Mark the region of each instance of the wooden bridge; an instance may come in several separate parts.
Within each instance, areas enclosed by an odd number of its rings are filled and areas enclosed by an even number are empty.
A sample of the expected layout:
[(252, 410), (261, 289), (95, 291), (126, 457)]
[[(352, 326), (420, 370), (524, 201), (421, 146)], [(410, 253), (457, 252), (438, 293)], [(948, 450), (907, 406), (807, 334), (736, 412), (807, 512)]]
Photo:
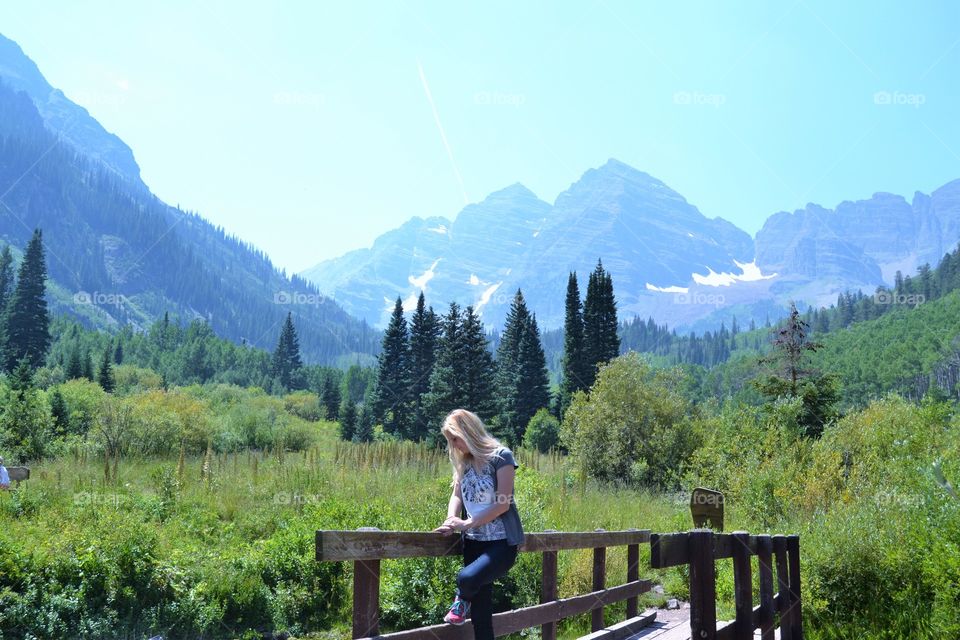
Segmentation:
[[(540, 604), (493, 615), (494, 635), (503, 636), (539, 625), (543, 640), (556, 640), (558, 621), (590, 611), (592, 632), (579, 640), (754, 640), (802, 640), (799, 551), (799, 536), (754, 535), (744, 532), (720, 535), (707, 528), (664, 535), (636, 529), (620, 531), (568, 532), (547, 531), (527, 534), (519, 551), (542, 553), (542, 582)], [(381, 531), (370, 527), (352, 531), (316, 531), (316, 556), (318, 561), (352, 561), (354, 565), (353, 582), (353, 638), (391, 640), (473, 640), (472, 624), (457, 626), (442, 624), (383, 634), (379, 633), (379, 598), (380, 560), (419, 557), (461, 556), (461, 539), (430, 532)], [(640, 547), (650, 543), (650, 566), (654, 568), (688, 565), (690, 578), (690, 624), (658, 622), (656, 609), (638, 612), (638, 596), (652, 589), (651, 581), (640, 578)], [(593, 549), (592, 592), (560, 599), (557, 588), (557, 557), (560, 550)], [(716, 560), (733, 559), (736, 619), (718, 625), (716, 609)], [(607, 586), (606, 548), (626, 545), (627, 557), (626, 583)], [(626, 620), (605, 627), (604, 607), (626, 600)], [(752, 556), (757, 556), (759, 603), (753, 606)], [(777, 588), (774, 594), (774, 572), (777, 578)]]

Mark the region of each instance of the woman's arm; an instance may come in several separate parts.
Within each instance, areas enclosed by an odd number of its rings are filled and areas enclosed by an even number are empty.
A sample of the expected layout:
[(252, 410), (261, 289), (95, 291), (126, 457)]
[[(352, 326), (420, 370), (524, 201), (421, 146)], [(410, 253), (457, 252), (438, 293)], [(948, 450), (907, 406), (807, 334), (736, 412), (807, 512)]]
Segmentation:
[(497, 488), (494, 503), (474, 518), (469, 518), (463, 521), (463, 529), (475, 528), (492, 521), (507, 511), (513, 499), (513, 495), (515, 476), (515, 470), (512, 465), (506, 464), (497, 471)]
[(455, 517), (459, 517), (463, 506), (462, 497), (459, 480), (454, 486), (451, 496), (448, 503), (447, 518)]
[(439, 532), (447, 536), (457, 530), (456, 523), (462, 523), (459, 517), (463, 506), (461, 490), (459, 480), (455, 485), (448, 503), (447, 517), (443, 524), (435, 529), (434, 532)]

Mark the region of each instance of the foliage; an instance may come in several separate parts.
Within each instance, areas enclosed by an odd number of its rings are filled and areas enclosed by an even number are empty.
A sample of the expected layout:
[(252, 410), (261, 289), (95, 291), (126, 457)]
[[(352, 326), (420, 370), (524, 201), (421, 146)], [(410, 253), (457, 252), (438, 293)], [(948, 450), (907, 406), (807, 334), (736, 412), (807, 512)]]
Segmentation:
[(49, 314), (45, 297), (47, 272), (43, 246), (42, 232), (36, 228), (27, 246), (18, 273), (15, 287), (7, 305), (0, 317), (4, 325), (5, 349), (5, 370), (12, 371), (23, 358), (31, 368), (35, 369), (42, 365), (50, 345)]
[(506, 319), (504, 330), (497, 350), (495, 382), (498, 410), (494, 423), (496, 435), (509, 444), (515, 445), (522, 441), (527, 424), (538, 410), (550, 405), (549, 381), (545, 358), (535, 317), (527, 308), (522, 293), (519, 289), (515, 295)]
[(545, 453), (559, 444), (559, 434), (560, 426), (559, 422), (546, 408), (542, 408), (532, 417), (526, 428), (523, 442), (524, 446)]
[(680, 393), (679, 373), (674, 370), (655, 370), (638, 354), (632, 352), (614, 360), (600, 369), (596, 382), (589, 393), (577, 392), (565, 416), (561, 430), (561, 441), (569, 450), (581, 474), (607, 482), (622, 482), (655, 486), (670, 486), (676, 483), (680, 473), (697, 445), (697, 429), (691, 414), (690, 402)]

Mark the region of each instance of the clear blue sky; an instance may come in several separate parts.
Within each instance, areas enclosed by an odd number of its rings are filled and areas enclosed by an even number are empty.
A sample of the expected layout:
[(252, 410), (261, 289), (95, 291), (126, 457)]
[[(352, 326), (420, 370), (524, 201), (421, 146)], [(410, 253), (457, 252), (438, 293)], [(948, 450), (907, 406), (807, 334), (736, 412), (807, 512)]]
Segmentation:
[(265, 250), (277, 264), (293, 272), (362, 245), (413, 215), (455, 215), (464, 204), (519, 180), (548, 202), (590, 168), (615, 157), (664, 180), (709, 216), (723, 216), (753, 234), (773, 211), (866, 197), (876, 191), (927, 192), (960, 175), (960, 2), (617, 2), (400, 2), (20, 2), (0, 5), (0, 30), (22, 46), (48, 79), (131, 145), (148, 185), (163, 199), (195, 211)]

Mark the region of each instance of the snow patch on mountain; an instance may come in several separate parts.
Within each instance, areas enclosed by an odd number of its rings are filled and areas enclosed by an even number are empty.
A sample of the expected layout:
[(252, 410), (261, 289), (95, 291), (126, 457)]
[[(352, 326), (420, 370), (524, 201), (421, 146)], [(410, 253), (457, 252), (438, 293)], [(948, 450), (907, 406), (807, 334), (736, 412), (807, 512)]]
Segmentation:
[(749, 263), (744, 263), (734, 260), (734, 262), (741, 271), (740, 274), (725, 272), (718, 273), (707, 267), (708, 273), (704, 275), (694, 272), (692, 278), (696, 284), (707, 286), (729, 286), (737, 282), (746, 282), (770, 279), (776, 277), (777, 273), (765, 275), (753, 260)]
[(485, 290), (476, 306), (476, 311), (479, 313), (483, 306), (487, 304), (496, 290), (504, 283), (501, 281), (493, 285), (492, 285)]
[(417, 289), (425, 291), (427, 283), (437, 274), (435, 270), (438, 264), (441, 260), (441, 258), (437, 258), (433, 263), (429, 269), (419, 276), (408, 276), (408, 280), (411, 285)]
[(688, 293), (688, 287), (674, 286), (659, 287), (650, 283), (646, 283), (646, 289), (653, 291), (669, 293)]

